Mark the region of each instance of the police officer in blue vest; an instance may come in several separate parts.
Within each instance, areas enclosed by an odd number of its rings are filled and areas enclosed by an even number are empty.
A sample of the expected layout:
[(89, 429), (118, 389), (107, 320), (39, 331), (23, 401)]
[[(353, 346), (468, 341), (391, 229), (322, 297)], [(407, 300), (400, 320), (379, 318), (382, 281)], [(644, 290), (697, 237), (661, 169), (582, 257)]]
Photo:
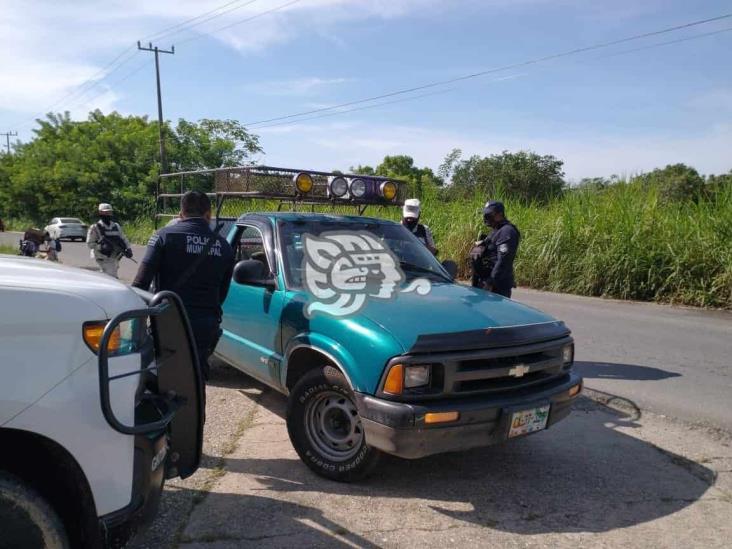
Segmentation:
[(476, 241), (470, 255), (473, 266), (472, 285), (510, 298), (515, 283), (513, 265), (520, 241), (520, 234), (518, 230), (505, 216), (505, 211), (503, 203), (496, 201), (488, 201), (485, 206), (483, 212), (484, 222), (493, 229), (489, 235)]
[(186, 308), (196, 341), (202, 374), (207, 378), (209, 369), (208, 360), (221, 334), (220, 327), (222, 311), (221, 307), (229, 290), (234, 266), (234, 253), (227, 241), (211, 230), (211, 203), (207, 195), (197, 191), (189, 191), (182, 197), (179, 221), (160, 230), (152, 236), (134, 282), (133, 286), (148, 290), (154, 279), (156, 291), (169, 290), (178, 294)]

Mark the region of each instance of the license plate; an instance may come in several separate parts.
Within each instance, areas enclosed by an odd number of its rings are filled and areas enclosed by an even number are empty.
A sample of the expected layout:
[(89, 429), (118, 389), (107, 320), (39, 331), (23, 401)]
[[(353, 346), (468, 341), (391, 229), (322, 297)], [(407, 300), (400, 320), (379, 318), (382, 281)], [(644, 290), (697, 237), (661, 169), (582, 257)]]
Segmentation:
[(512, 414), (508, 436), (510, 438), (527, 434), (545, 429), (549, 414), (550, 404), (539, 407), (515, 412)]

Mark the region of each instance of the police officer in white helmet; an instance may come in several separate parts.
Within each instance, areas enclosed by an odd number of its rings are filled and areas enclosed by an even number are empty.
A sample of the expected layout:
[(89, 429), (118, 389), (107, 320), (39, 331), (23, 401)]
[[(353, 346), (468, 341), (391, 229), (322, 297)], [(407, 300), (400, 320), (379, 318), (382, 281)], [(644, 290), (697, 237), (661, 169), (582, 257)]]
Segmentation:
[(112, 219), (113, 209), (111, 205), (106, 203), (101, 203), (98, 208), (99, 220), (89, 228), (87, 238), (87, 245), (92, 250), (91, 254), (102, 272), (113, 277), (118, 278), (119, 263), (122, 257), (132, 258), (133, 254), (130, 245), (119, 224)]
[(437, 251), (430, 229), (425, 225), (419, 223), (419, 219), (421, 214), (421, 204), (419, 199), (414, 198), (405, 200), (403, 207), (403, 212), (402, 225), (415, 235), (427, 248), (430, 252), (436, 255)]

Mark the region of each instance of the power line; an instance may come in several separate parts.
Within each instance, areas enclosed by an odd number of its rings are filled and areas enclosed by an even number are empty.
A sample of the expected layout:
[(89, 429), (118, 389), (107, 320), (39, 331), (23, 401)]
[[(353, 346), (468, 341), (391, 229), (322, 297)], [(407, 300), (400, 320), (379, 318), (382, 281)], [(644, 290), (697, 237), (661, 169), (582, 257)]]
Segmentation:
[(285, 121), (258, 127), (257, 130), (292, 124), (297, 124), (302, 122), (324, 118), (353, 112), (376, 108), (384, 106), (408, 101), (446, 93), (454, 91), (454, 88), (450, 88), (443, 90), (435, 91), (399, 99), (379, 103), (372, 105), (368, 105), (340, 111), (325, 113), (297, 120), (293, 122)]
[[(303, 0), (291, 0), (291, 1), (276, 7), (264, 11), (254, 15), (209, 31), (209, 33), (222, 31), (241, 24), (254, 20), (264, 16), (279, 11)], [(201, 38), (206, 35), (198, 35), (179, 41), (179, 45), (193, 41)]]
[(145, 61), (123, 75), (109, 83), (106, 87), (102, 89), (98, 92), (91, 96), (83, 99), (77, 98), (66, 110), (71, 110), (80, 107), (95, 100), (99, 97), (110, 91), (113, 87), (118, 85), (127, 80), (149, 65), (149, 61)]
[[(85, 95), (100, 84), (106, 78), (126, 64), (134, 57), (135, 45), (131, 44), (94, 74), (75, 87), (43, 111), (39, 116), (55, 109), (58, 105), (71, 101), (77, 104), (82, 104), (98, 97), (107, 91), (107, 89), (89, 98), (78, 101)], [(259, 0), (250, 0), (242, 4), (243, 0), (232, 0), (215, 8), (151, 35), (144, 40), (158, 39), (167, 36), (173, 36), (179, 33), (251, 4)], [(37, 116), (19, 125), (19, 127), (24, 127), (36, 121)], [(140, 70), (138, 66), (128, 77)], [(118, 81), (122, 81), (128, 78), (124, 77)], [(205, 16), (205, 20), (197, 21)], [(217, 13), (224, 8), (230, 8)]]
[(726, 14), (715, 17), (674, 26), (655, 31), (648, 32), (610, 41), (595, 44), (512, 64), (497, 67), (474, 73), (453, 78), (436, 81), (421, 85), (330, 106), (272, 118), (245, 123), (244, 126), (248, 127), (291, 119), (332, 110), (387, 98), (472, 79), (490, 74), (537, 64), (564, 57), (571, 56), (586, 52), (605, 48), (624, 43), (651, 37), (730, 18), (732, 14)]
[[(182, 23), (169, 28), (168, 31), (179, 27), (183, 27), (171, 33), (171, 32), (162, 31), (151, 37), (153, 38), (146, 38), (142, 40), (159, 40), (166, 37), (175, 35), (181, 32), (186, 31), (231, 12), (238, 10), (256, 2), (260, 0), (250, 0), (242, 4), (240, 3), (244, 0), (235, 0), (210, 11), (188, 20)], [(183, 25), (187, 23), (213, 13), (221, 9), (231, 5), (232, 4), (239, 4), (201, 20), (189, 25)]]
[[(259, 126), (255, 129), (259, 130), (291, 124), (297, 124), (308, 121), (355, 112), (418, 99), (453, 91), (457, 88), (449, 88), (445, 90), (412, 96), (396, 100), (381, 102), (376, 104), (333, 112), (331, 112), (299, 119), (294, 121), (285, 121)], [(688, 37), (662, 42), (600, 56), (592, 59), (600, 59), (633, 53), (657, 47), (685, 42), (732, 31), (732, 27), (728, 27), (715, 31), (693, 35)]]

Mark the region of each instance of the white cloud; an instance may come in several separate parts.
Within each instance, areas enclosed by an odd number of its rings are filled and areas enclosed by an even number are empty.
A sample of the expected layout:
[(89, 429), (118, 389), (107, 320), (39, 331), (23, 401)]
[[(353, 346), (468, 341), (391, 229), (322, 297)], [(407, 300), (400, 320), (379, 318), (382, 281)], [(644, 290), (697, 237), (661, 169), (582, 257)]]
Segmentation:
[[(346, 22), (371, 18), (391, 19), (412, 14), (422, 15), (446, 8), (437, 0), (303, 0), (258, 18), (250, 24), (237, 23), (277, 7), (288, 4), (288, 0), (250, 2), (243, 0), (190, 23), (201, 23), (189, 30), (180, 25), (187, 20), (224, 5), (224, 0), (116, 0), (101, 1), (82, 0), (61, 2), (54, 0), (4, 0), (0, 21), (0, 110), (13, 112), (22, 118), (42, 112), (91, 77), (98, 79), (105, 63), (138, 39), (146, 39), (168, 28), (178, 26), (156, 40), (163, 45), (180, 42), (184, 48), (186, 40), (209, 36), (243, 53), (260, 51), (275, 44), (286, 42), (308, 32), (328, 33), (331, 27)], [(319, 87), (344, 83), (341, 79), (312, 78), (291, 82), (292, 93), (305, 94)], [(84, 107), (114, 107), (114, 98), (120, 96), (102, 92), (97, 99), (85, 103)], [(115, 76), (135, 66), (129, 61)]]

